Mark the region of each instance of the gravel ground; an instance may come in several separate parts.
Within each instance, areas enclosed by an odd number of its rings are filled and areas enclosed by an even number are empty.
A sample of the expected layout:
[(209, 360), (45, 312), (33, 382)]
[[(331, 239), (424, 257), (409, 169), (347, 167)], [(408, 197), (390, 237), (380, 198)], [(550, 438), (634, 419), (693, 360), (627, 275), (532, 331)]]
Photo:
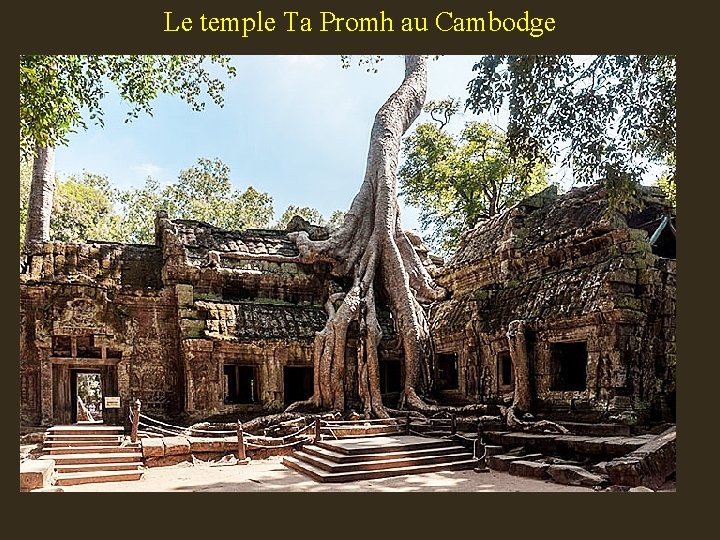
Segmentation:
[(593, 492), (591, 488), (566, 486), (544, 481), (513, 476), (507, 473), (493, 471), (478, 473), (471, 470), (439, 472), (336, 484), (318, 483), (284, 466), (281, 457), (276, 456), (261, 460), (254, 460), (246, 465), (216, 465), (204, 462), (184, 463), (174, 466), (145, 469), (144, 477), (138, 481), (98, 483), (63, 487), (63, 491), (74, 492)]

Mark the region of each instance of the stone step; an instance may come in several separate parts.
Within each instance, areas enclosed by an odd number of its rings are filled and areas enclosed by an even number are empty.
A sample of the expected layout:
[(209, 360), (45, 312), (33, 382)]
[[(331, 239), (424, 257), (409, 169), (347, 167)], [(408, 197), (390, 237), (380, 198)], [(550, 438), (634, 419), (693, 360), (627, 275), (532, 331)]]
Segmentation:
[(350, 425), (341, 425), (343, 426), (321, 427), (321, 434), (328, 439), (351, 437), (351, 438), (382, 435), (396, 435), (404, 431), (395, 426), (372, 426)]
[(453, 463), (459, 461), (472, 460), (472, 455), (464, 451), (457, 452), (408, 457), (392, 457), (392, 454), (382, 455), (381, 459), (368, 461), (339, 463), (301, 451), (292, 454), (296, 459), (309, 464), (317, 468), (330, 473), (336, 473), (370, 471), (391, 469), (406, 468), (416, 466)]
[(133, 453), (87, 453), (42, 455), (37, 459), (51, 459), (55, 461), (56, 465), (84, 464), (107, 463), (130, 462), (142, 462), (142, 452), (135, 452)]
[[(398, 450), (391, 452), (385, 452), (378, 448), (376, 453), (358, 454), (349, 454), (338, 452), (334, 450), (314, 445), (307, 445), (302, 448), (302, 451), (320, 458), (337, 463), (357, 463), (367, 461), (380, 461), (382, 460), (419, 457), (438, 454), (438, 447), (433, 447), (421, 449)], [(441, 448), (442, 452), (453, 453), (467, 453), (466, 449), (460, 446), (449, 446)]]
[(111, 440), (119, 440), (124, 438), (124, 434), (120, 433), (113, 433), (91, 434), (59, 432), (52, 433), (47, 431), (44, 435), (44, 440), (64, 439), (71, 440), (102, 440), (106, 439)]
[(82, 435), (119, 435), (124, 433), (124, 427), (120, 426), (116, 426), (94, 425), (90, 426), (76, 425), (72, 425), (68, 426), (54, 426), (49, 428), (46, 432), (47, 434)]
[(647, 436), (643, 435), (628, 437), (595, 437), (583, 435), (576, 435), (518, 432), (485, 432), (486, 441), (495, 445), (500, 445), (508, 448), (523, 447), (531, 451), (535, 451), (552, 455), (572, 454), (597, 456), (607, 458), (622, 456), (640, 447), (648, 441)]
[(130, 446), (106, 445), (96, 446), (69, 446), (49, 447), (43, 449), (45, 453), (55, 456), (55, 455), (68, 454), (91, 453), (95, 454), (102, 453), (132, 453), (137, 452), (138, 448)]
[(573, 435), (580, 435), (602, 437), (627, 437), (631, 436), (631, 431), (630, 426), (622, 424), (596, 423), (588, 423), (564, 421), (560, 421), (559, 424), (567, 428)]
[(58, 473), (85, 472), (120, 470), (138, 470), (138, 467), (142, 465), (140, 462), (135, 461), (133, 462), (125, 462), (111, 463), (113, 462), (102, 463), (70, 464), (56, 465), (54, 470)]
[(290, 468), (308, 476), (316, 481), (325, 483), (346, 482), (425, 473), (442, 471), (471, 469), (477, 466), (477, 461), (472, 459), (462, 460), (451, 462), (380, 469), (376, 470), (340, 472), (328, 472), (291, 456), (283, 457), (283, 463)]
[(84, 472), (63, 473), (56, 475), (55, 481), (55, 485), (62, 486), (74, 485), (92, 483), (97, 483), (140, 480), (145, 472), (139, 470), (135, 471), (126, 471), (120, 470), (118, 471)]
[(67, 447), (80, 446), (119, 446), (123, 441), (119, 438), (111, 438), (103, 437), (99, 439), (82, 439), (82, 440), (62, 438), (52, 439), (46, 439), (43, 444), (43, 448)]
[(355, 440), (341, 441), (319, 441), (316, 445), (323, 448), (345, 454), (350, 455), (394, 452), (435, 448), (445, 448), (456, 445), (451, 441), (440, 439), (426, 439), (418, 437), (403, 437), (401, 442), (400, 438), (390, 437), (386, 438), (380, 437), (367, 438), (367, 442)]

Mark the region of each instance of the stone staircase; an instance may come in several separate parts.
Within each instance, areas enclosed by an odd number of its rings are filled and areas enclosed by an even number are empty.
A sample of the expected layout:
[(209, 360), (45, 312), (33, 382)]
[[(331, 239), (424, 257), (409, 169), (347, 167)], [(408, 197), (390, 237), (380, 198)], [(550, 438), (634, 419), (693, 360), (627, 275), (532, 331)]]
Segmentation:
[(477, 462), (468, 450), (448, 440), (396, 435), (345, 439), (330, 441), (321, 441), (313, 445), (307, 445), (282, 460), (285, 465), (319, 482), (345, 482), (450, 470), (469, 469), (476, 467)]
[(56, 426), (47, 429), (43, 445), (43, 455), (38, 459), (52, 459), (55, 463), (54, 485), (62, 486), (90, 483), (138, 480), (142, 477), (143, 458), (139, 443), (134, 444), (125, 442), (122, 426), (88, 425)]

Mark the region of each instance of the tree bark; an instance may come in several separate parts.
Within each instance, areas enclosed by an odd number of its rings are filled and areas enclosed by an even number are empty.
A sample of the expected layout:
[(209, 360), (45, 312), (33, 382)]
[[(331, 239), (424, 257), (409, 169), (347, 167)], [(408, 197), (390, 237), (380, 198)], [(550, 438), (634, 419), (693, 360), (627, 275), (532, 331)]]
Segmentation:
[(26, 223), (25, 242), (25, 251), (32, 242), (46, 242), (50, 240), (49, 230), (55, 183), (55, 168), (54, 163), (55, 151), (53, 147), (38, 147), (36, 151), (36, 155), (34, 159), (31, 186), (28, 204), (28, 214)]
[(314, 360), (316, 380), (312, 403), (318, 408), (344, 410), (346, 401), (344, 393), (345, 353), (348, 326), (353, 320), (358, 320), (360, 332), (357, 361), (359, 385), (358, 392), (362, 401), (365, 416), (388, 417), (380, 395), (377, 347), (382, 337), (376, 310), (376, 292), (381, 291), (388, 300), (404, 354), (404, 384), (401, 401), (406, 407), (424, 410), (431, 408), (419, 396), (429, 391), (432, 385), (431, 368), (432, 345), (423, 305), (445, 297), (446, 292), (434, 283), (401, 227), (397, 196), (397, 168), (401, 137), (421, 111), (426, 95), (426, 57), (408, 56), (405, 60), (405, 79), (377, 112), (372, 130), (364, 180), (345, 217), (343, 225), (334, 231), (327, 240), (313, 242), (303, 230), (291, 234), (299, 249), (301, 259), (307, 262), (325, 261), (333, 264), (333, 274), (352, 278), (352, 286), (342, 299), (332, 296), (326, 305), (328, 320), (325, 328), (316, 335), (314, 347)]

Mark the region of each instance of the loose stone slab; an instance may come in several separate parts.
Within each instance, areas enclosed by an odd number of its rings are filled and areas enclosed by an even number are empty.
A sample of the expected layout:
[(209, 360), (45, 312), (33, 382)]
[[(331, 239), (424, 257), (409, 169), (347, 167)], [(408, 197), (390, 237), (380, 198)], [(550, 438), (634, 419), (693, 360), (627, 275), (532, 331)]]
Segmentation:
[(54, 459), (44, 459), (42, 460), (27, 460), (20, 463), (20, 491), (24, 492), (50, 486), (52, 479), (55, 463)]
[(549, 465), (545, 463), (523, 460), (522, 459), (510, 463), (509, 472), (512, 475), (533, 478), (542, 479), (547, 478), (547, 472)]
[(142, 438), (141, 443), (143, 456), (144, 458), (155, 457), (160, 457), (164, 455), (165, 449), (164, 443), (162, 438)]
[(163, 437), (164, 448), (164, 456), (183, 455), (190, 454), (190, 443), (185, 437)]
[(496, 455), (488, 457), (488, 465), (491, 469), (506, 473), (509, 469), (512, 462), (520, 460), (527, 460), (542, 457), (542, 454), (532, 454), (524, 456), (509, 455), (506, 454), (502, 455)]
[(547, 470), (548, 475), (552, 478), (554, 482), (566, 485), (594, 487), (605, 483), (605, 479), (601, 476), (590, 472), (578, 466), (568, 465), (550, 465)]
[(634, 486), (644, 486), (654, 489), (659, 488), (676, 468), (676, 428), (673, 426), (655, 438), (625, 456), (614, 459), (606, 465), (606, 469), (610, 480), (613, 484)]

